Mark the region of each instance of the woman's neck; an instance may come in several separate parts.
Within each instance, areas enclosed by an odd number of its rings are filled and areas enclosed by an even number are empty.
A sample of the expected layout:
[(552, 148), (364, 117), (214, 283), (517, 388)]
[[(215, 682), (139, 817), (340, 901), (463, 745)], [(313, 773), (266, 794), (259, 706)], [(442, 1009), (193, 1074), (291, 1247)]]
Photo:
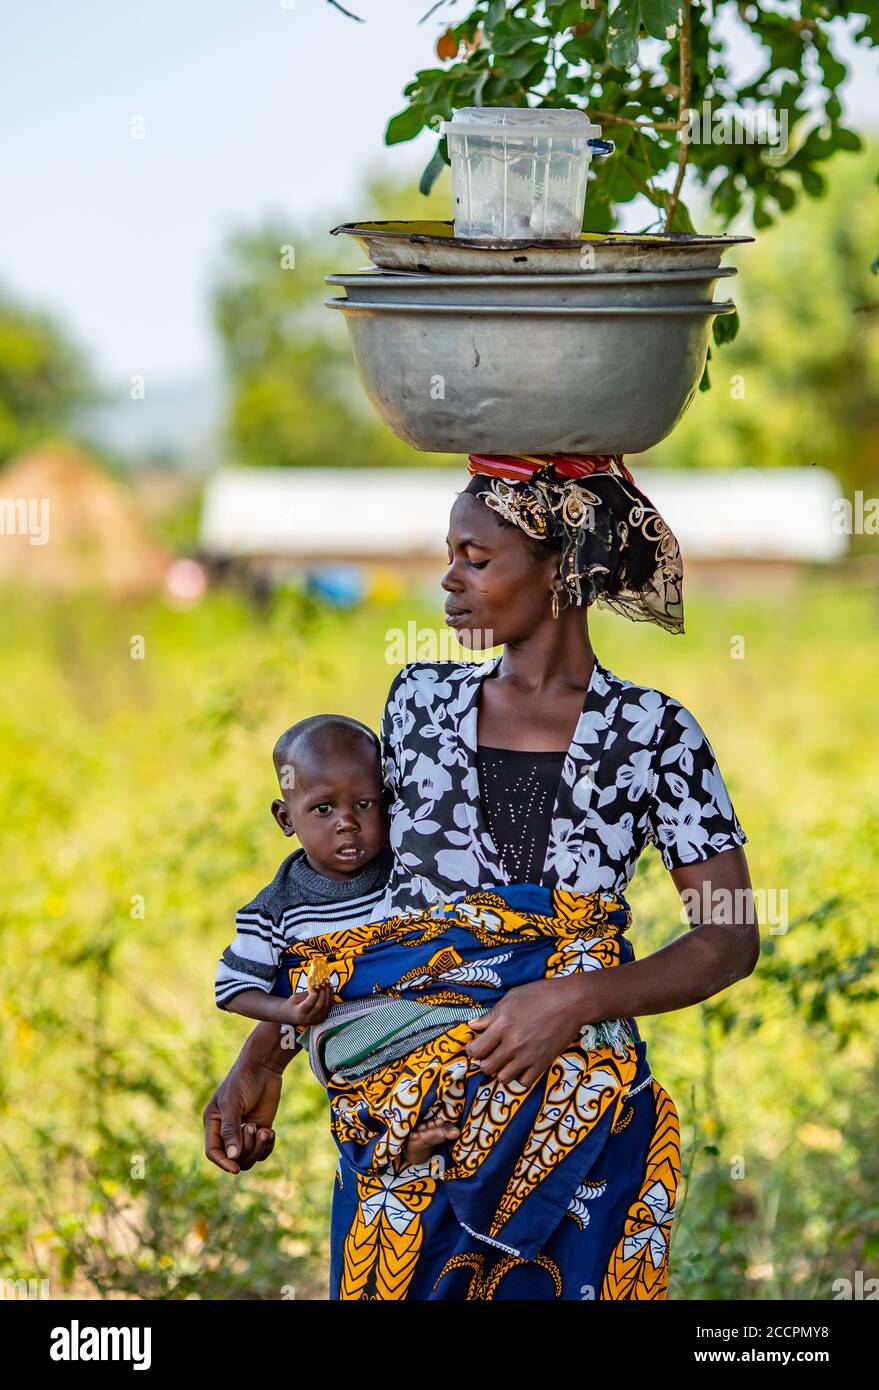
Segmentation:
[(544, 625), (526, 639), (507, 641), (501, 661), (493, 674), (497, 678), (508, 679), (516, 686), (537, 694), (560, 684), (585, 689), (589, 684), (596, 658), (590, 639), (584, 611), (577, 609), (561, 612), (559, 619)]

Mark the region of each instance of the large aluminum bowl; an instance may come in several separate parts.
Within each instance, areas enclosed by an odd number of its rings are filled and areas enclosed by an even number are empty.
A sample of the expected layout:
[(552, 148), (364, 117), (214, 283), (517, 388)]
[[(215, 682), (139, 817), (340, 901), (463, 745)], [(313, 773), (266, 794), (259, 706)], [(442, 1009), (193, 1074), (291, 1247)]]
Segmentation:
[(360, 382), (380, 418), (397, 436), (419, 451), (461, 453), (633, 453), (647, 450), (668, 435), (683, 415), (697, 389), (704, 368), (713, 318), (735, 311), (732, 302), (648, 307), (525, 307), (364, 303), (334, 298), (325, 304), (345, 314)]
[(717, 267), (724, 252), (734, 245), (754, 241), (752, 236), (687, 234), (583, 233), (577, 241), (482, 241), (455, 237), (452, 221), (367, 221), (334, 227), (332, 235), (347, 235), (355, 239), (375, 265), (391, 271), (416, 271), (439, 274), (534, 273), (572, 274)]
[(718, 280), (736, 275), (735, 267), (720, 267), (709, 270), (687, 270), (571, 275), (450, 275), (396, 274), (375, 270), (325, 276), (326, 284), (343, 288), (351, 302), (382, 302), (386, 299), (400, 303), (492, 305), (499, 304), (510, 306), (530, 305), (618, 307), (711, 302)]

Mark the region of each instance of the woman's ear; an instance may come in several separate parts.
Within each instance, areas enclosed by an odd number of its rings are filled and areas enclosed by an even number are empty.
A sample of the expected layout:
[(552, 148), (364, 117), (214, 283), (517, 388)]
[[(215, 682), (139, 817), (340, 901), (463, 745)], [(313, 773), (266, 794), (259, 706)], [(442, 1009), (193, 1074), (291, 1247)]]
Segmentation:
[(283, 799), (277, 798), (271, 804), (272, 815), (286, 837), (292, 837), (295, 833), (295, 827), (285, 802)]

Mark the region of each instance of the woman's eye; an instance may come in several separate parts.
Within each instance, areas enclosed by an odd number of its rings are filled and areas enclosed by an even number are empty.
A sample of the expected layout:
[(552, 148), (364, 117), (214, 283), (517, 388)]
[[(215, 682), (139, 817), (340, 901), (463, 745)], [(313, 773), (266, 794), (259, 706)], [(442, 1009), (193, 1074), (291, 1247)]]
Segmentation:
[(480, 569), (484, 568), (487, 564), (489, 560), (485, 560), (480, 562), (470, 561), (471, 566), (475, 568)]

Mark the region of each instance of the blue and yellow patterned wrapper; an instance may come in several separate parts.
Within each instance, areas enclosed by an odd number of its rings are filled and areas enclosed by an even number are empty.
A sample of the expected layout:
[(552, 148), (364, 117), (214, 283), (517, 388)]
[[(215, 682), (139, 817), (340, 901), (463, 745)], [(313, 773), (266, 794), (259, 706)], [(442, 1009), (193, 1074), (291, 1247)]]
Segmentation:
[[(312, 1057), (329, 1095), (332, 1131), (339, 1151), (331, 1240), (331, 1295), (335, 1298), (665, 1298), (667, 1289), (668, 1243), (680, 1170), (679, 1118), (669, 1095), (651, 1076), (635, 1019), (609, 1020), (585, 1030), (531, 1087), (487, 1076), (465, 1049), (475, 1035), (467, 1016), (491, 1006), (519, 984), (620, 965), (635, 957), (626, 932), (631, 915), (626, 901), (610, 893), (582, 894), (525, 883), (462, 894), (424, 910), (295, 943), (285, 954), (277, 992), (301, 991), (309, 961), (322, 956), (332, 973), (336, 1002)], [(428, 1116), (450, 1120), (460, 1131), (424, 1164), (407, 1164), (402, 1151), (413, 1129)], [(343, 1069), (328, 1070), (326, 1056), (347, 1059)]]

